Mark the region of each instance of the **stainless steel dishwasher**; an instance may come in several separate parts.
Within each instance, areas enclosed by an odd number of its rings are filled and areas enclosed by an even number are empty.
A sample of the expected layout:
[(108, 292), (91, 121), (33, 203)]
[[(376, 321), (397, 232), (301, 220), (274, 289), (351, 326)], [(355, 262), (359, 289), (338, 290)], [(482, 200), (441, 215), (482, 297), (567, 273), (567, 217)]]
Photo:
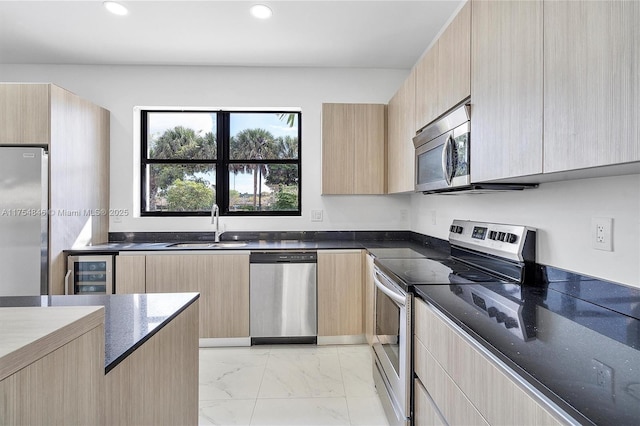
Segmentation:
[(317, 252), (252, 252), (250, 256), (250, 335), (252, 344), (281, 343), (317, 343)]

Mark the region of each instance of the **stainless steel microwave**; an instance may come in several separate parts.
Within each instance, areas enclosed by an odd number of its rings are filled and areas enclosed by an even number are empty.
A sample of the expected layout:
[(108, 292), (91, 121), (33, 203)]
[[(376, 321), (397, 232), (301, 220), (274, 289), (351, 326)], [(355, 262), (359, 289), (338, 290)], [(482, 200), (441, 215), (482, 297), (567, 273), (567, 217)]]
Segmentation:
[(452, 190), (470, 185), (470, 106), (467, 102), (463, 104), (449, 113), (425, 127), (412, 139), (416, 150), (415, 155), (415, 168), (416, 172), (415, 191), (430, 191), (434, 192)]

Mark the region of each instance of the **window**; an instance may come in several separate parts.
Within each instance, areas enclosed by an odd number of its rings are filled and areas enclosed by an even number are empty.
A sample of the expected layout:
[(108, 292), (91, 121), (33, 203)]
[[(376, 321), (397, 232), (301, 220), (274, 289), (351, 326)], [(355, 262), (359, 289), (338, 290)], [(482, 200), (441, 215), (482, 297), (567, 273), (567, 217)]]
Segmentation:
[(301, 215), (301, 167), (300, 152), (301, 130), (301, 112), (273, 111), (267, 112), (142, 110), (141, 201), (141, 216), (210, 216), (213, 202), (219, 205), (222, 215)]

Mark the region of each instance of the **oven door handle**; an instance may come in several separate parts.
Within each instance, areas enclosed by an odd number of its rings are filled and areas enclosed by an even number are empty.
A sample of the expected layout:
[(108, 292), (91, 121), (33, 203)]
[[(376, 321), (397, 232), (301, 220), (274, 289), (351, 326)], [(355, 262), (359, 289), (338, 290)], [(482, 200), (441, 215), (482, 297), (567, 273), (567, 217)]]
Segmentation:
[(374, 282), (377, 288), (394, 301), (398, 305), (403, 308), (406, 304), (406, 296), (400, 293), (398, 293), (388, 287), (378, 279), (377, 274), (378, 273), (374, 273)]
[(453, 153), (452, 155), (453, 147), (453, 143), (454, 143), (452, 134), (450, 134), (443, 145), (442, 158), (442, 166), (444, 178), (447, 184), (447, 186), (451, 186), (451, 183), (453, 175), (453, 168), (451, 167), (453, 160)]

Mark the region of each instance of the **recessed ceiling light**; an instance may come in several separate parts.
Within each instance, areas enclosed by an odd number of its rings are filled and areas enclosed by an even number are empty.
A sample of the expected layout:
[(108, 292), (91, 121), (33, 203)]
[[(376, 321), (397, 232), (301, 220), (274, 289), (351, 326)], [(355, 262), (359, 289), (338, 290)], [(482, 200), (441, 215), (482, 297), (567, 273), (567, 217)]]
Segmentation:
[(118, 15), (127, 15), (128, 13), (128, 9), (123, 5), (114, 1), (104, 1), (103, 4), (106, 9), (112, 13)]
[(267, 19), (271, 17), (272, 15), (272, 11), (268, 6), (260, 4), (259, 4), (252, 6), (250, 10), (252, 15), (257, 18), (260, 19)]

